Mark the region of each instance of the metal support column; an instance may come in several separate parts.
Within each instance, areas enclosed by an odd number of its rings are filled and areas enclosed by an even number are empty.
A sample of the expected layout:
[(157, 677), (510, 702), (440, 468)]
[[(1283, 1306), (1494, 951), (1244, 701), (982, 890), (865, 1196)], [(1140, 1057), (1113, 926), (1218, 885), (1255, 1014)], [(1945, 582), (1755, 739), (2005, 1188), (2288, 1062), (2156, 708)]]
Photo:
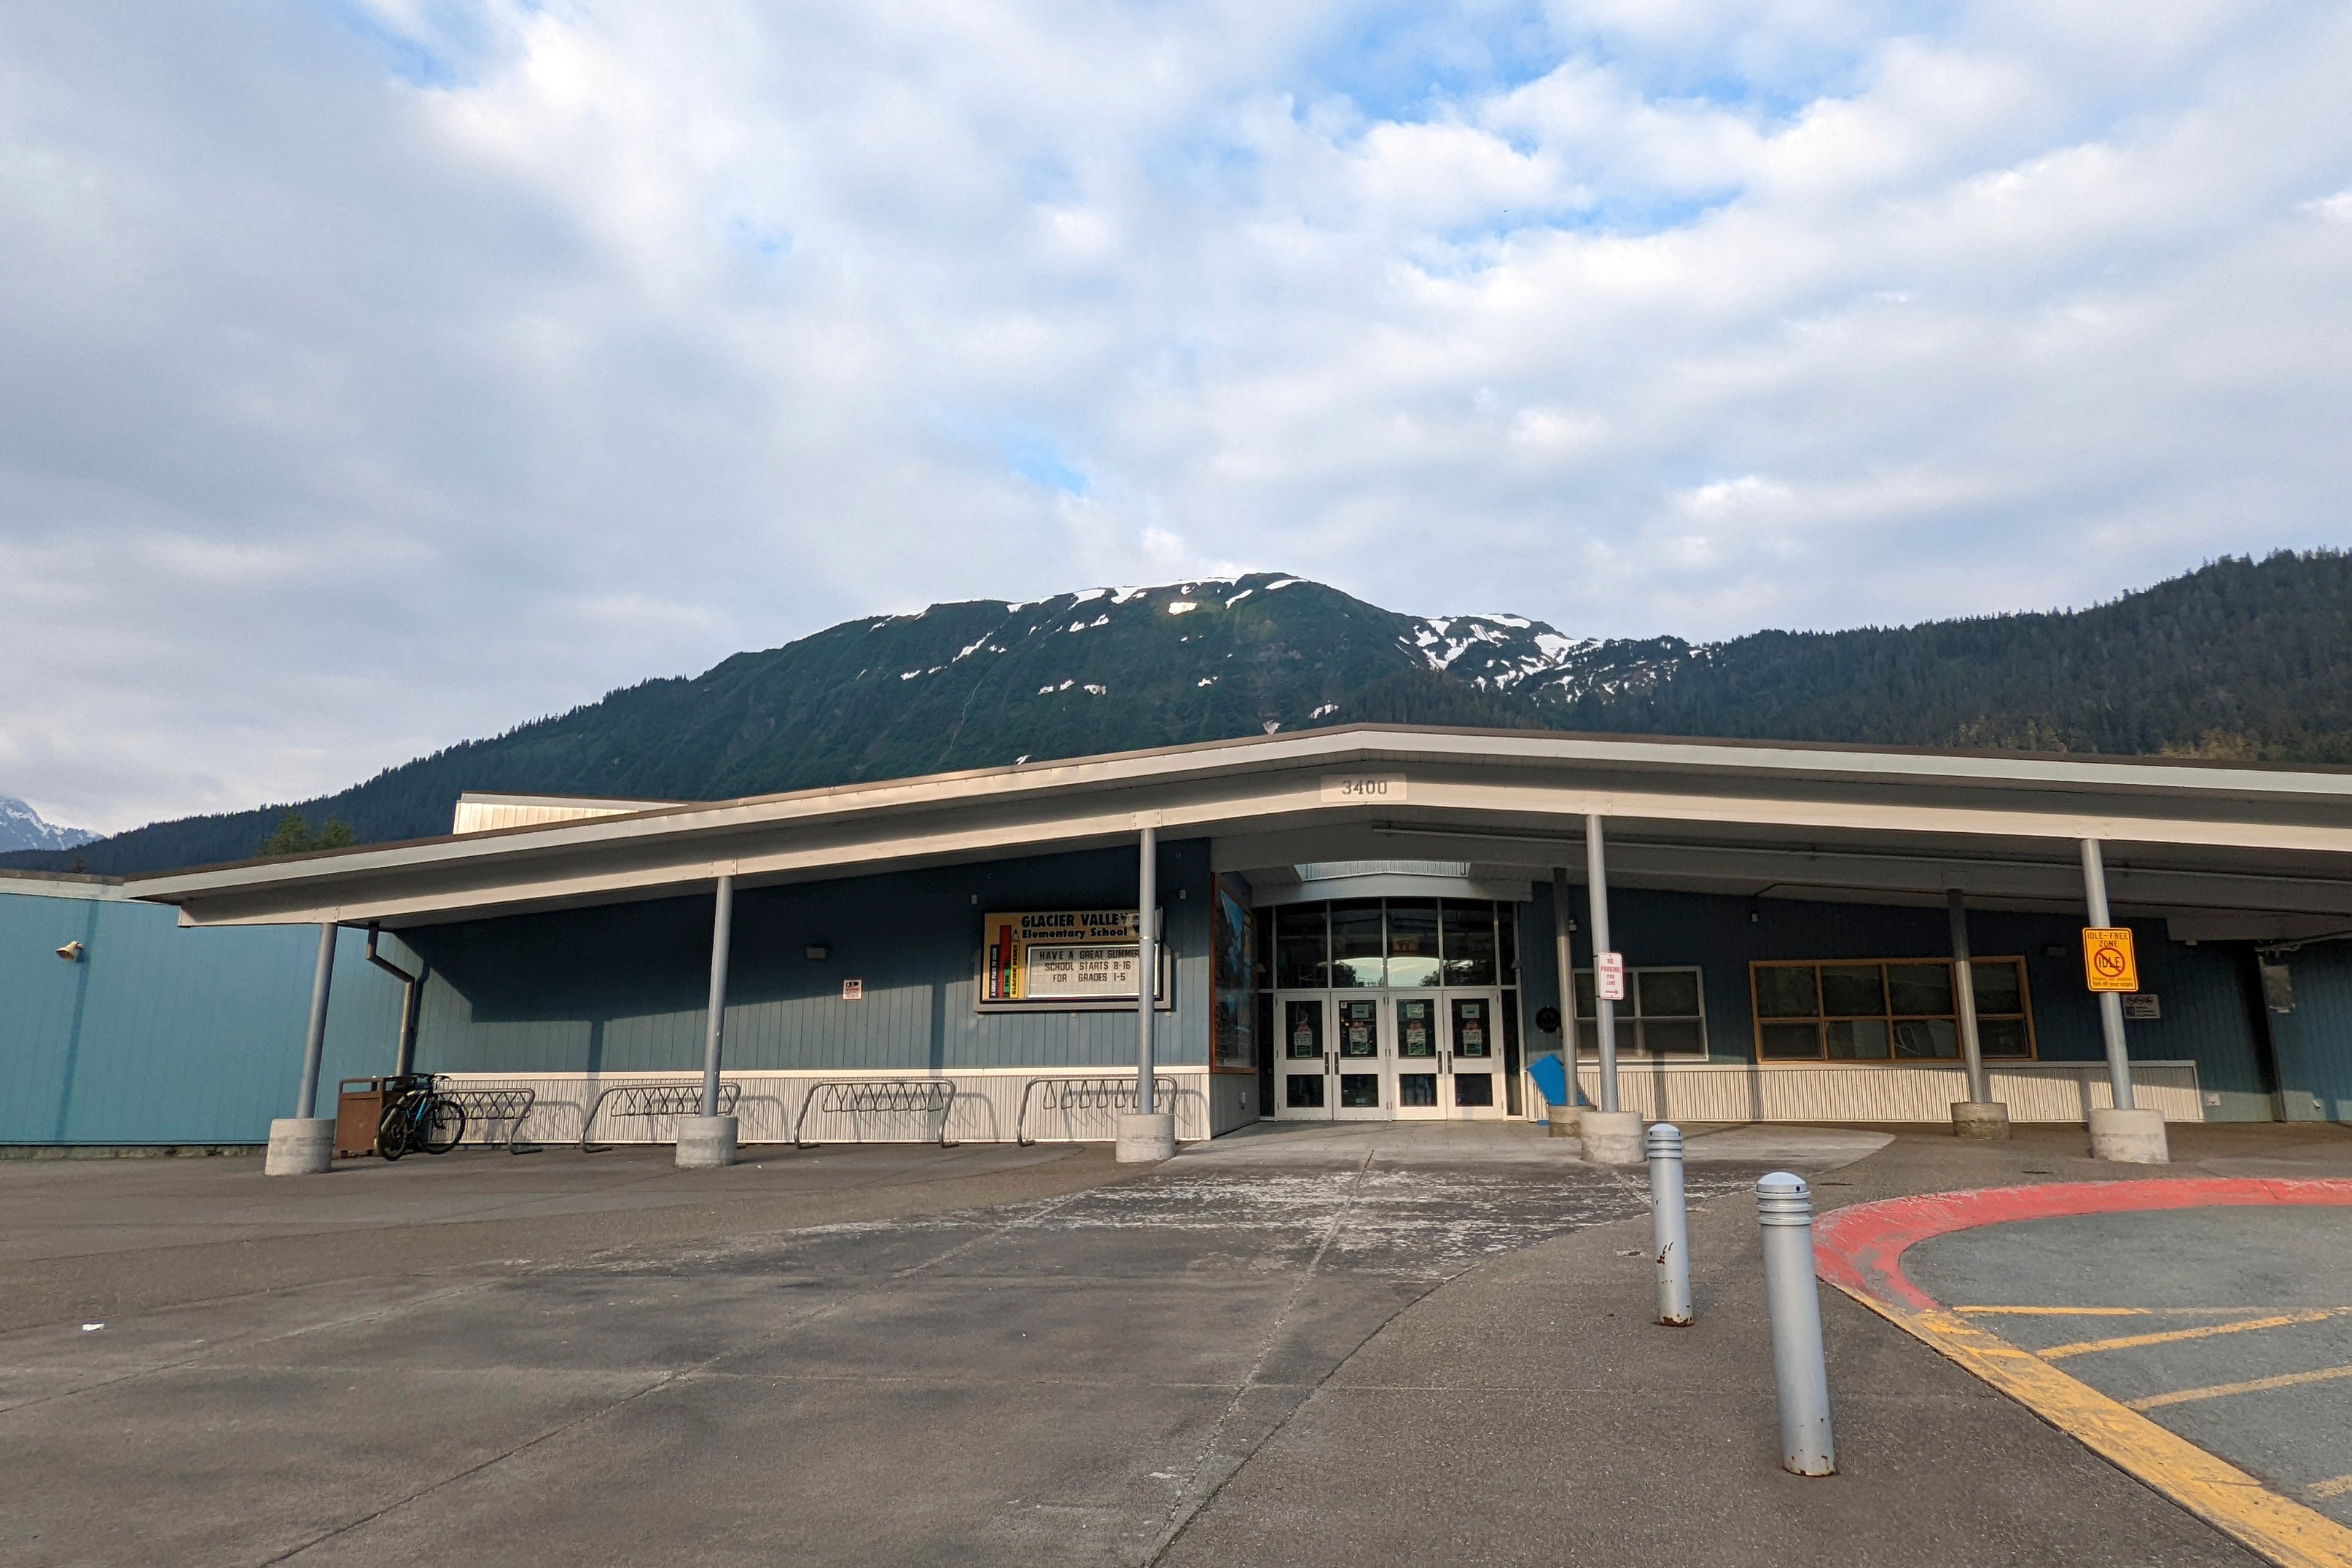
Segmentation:
[(299, 1089), (294, 1116), (301, 1120), (317, 1117), (316, 1103), (320, 1077), (338, 928), (335, 923), (321, 923)]
[(1599, 969), (1601, 955), (1611, 951), (1602, 818), (1595, 813), (1586, 818), (1586, 836), (1590, 939), (1595, 960), (1595, 1009), (1599, 1065), (1600, 1111), (1613, 1114), (1621, 1110), (1617, 1068), (1614, 1003), (1601, 995)]
[(716, 887), (700, 1116), (707, 1118), (719, 1117), (724, 1017), (727, 1005), (734, 882), (732, 873), (719, 876)]
[(1964, 890), (1956, 886), (1947, 891), (1955, 993), (1969, 1101), (1980, 1104), (1990, 1100), (1989, 1083), (1982, 1062)]
[[(2124, 1111), (2136, 1108), (2119, 994), (2103, 991), (2097, 994), (2106, 1060), (2110, 1075), (2114, 1106)], [(2112, 925), (2107, 897), (2101, 844), (2095, 838), (2081, 841), (2081, 856), (2089, 925), (2105, 928)]]
[(1139, 881), (1138, 1017), (1138, 1114), (1149, 1116), (1158, 1113), (1155, 1094), (1154, 1009), (1158, 961), (1156, 919), (1156, 827), (1145, 826), (1139, 830)]
[(1580, 1049), (1570, 933), (1569, 873), (1565, 867), (1554, 867), (1552, 874), (1552, 897), (1556, 965), (1559, 988), (1562, 1061), (1565, 1073), (1566, 1106), (1572, 1111), (1580, 1105), (1582, 1097), (1578, 1072)]

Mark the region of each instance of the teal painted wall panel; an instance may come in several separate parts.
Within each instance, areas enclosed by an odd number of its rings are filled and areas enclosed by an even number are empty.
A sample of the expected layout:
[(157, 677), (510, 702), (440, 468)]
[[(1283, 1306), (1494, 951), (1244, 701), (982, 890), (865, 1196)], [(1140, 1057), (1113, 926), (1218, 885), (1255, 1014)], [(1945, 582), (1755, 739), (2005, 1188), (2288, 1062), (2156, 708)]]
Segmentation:
[[(75, 894), (34, 896), (0, 886), (0, 1144), (251, 1144), (266, 1141), (269, 1120), (293, 1113), (316, 952), (315, 926), (183, 930), (171, 908)], [(364, 935), (346, 931), (339, 944), (320, 1103), (330, 1113), (335, 1077), (388, 1071), (397, 1027), (400, 987), (364, 961)], [(72, 939), (86, 945), (83, 962), (64, 963), (54, 951)]]
[(2352, 943), (2316, 944), (2277, 956), (2288, 967), (2295, 1006), (2291, 1013), (2267, 1015), (2277, 1061), (2284, 1108), (2288, 1119), (2352, 1123)]
[[(739, 892), (735, 912), (725, 1056), (730, 1069), (934, 1071), (986, 1067), (1116, 1067), (1133, 1062), (1137, 1030), (1132, 1011), (980, 1013), (974, 1008), (985, 913), (1132, 904), (1136, 881), (1132, 851), (1109, 850)], [(419, 1065), (437, 1070), (496, 1071), (698, 1071), (703, 1056), (711, 904), (704, 895), (423, 928), (410, 935), (431, 975), (420, 1031)], [(1209, 861), (1205, 841), (1163, 843), (1159, 865), (1178, 1007), (1159, 1018), (1158, 1054), (1169, 1065), (1207, 1062), (1210, 946)], [(864, 1001), (840, 998), (844, 977), (864, 980)], [(804, 956), (815, 943), (830, 950), (822, 962)]]

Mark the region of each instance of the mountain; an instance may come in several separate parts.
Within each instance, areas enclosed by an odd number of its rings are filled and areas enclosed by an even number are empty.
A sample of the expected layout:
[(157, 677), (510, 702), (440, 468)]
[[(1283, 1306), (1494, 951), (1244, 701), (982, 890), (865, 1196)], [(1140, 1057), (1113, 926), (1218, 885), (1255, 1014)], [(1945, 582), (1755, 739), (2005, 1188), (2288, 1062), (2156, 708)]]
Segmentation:
[[(736, 654), (698, 677), (647, 681), (563, 715), (405, 764), (335, 795), (295, 805), (312, 824), (339, 820), (362, 842), (440, 834), (462, 789), (707, 799), (1361, 721), (2352, 762), (2352, 556), (2327, 551), (2221, 562), (2095, 608), (1823, 633), (1762, 632), (1721, 643), (1578, 639), (1515, 614), (1409, 617), (1300, 578), (1271, 573), (1141, 589), (1095, 590), (1020, 603), (980, 600), (843, 623), (776, 649)], [(78, 851), (90, 872), (118, 873), (250, 857), (289, 809), (277, 806), (139, 828)], [(0, 864), (60, 866), (67, 856), (19, 852)]]
[(48, 823), (25, 800), (0, 796), (0, 851), (68, 851), (97, 841), (100, 835), (88, 831)]

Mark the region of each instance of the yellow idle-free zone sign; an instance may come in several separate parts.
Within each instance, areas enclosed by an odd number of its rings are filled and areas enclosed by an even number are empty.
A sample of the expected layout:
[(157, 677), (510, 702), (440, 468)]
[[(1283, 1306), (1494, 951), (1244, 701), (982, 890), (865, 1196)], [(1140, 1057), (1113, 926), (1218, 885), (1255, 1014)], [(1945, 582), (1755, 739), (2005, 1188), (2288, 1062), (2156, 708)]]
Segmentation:
[(2086, 984), (2091, 991), (2133, 993), (2140, 990), (2132, 933), (2127, 927), (2086, 927), (2082, 930)]

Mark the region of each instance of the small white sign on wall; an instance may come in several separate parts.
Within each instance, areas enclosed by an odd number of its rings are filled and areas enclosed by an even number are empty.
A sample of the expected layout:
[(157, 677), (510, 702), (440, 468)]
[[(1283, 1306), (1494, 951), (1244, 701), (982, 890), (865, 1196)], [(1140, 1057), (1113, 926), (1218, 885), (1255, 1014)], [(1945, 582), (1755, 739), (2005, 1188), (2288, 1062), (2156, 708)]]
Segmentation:
[(1407, 778), (1402, 774), (1360, 773), (1341, 775), (1323, 775), (1320, 781), (1320, 800), (1325, 803), (1368, 805), (1402, 804), (1408, 800)]
[(2160, 999), (2157, 993), (2142, 992), (2124, 996), (2121, 999), (2124, 1016), (2129, 1019), (2152, 1020), (2161, 1019)]
[(865, 995), (863, 978), (845, 978), (841, 984), (841, 999), (847, 1001), (863, 1001)]
[(1609, 952), (1598, 956), (1596, 968), (1598, 993), (1601, 999), (1614, 1002), (1624, 1001), (1627, 997), (1626, 971), (1622, 953)]

